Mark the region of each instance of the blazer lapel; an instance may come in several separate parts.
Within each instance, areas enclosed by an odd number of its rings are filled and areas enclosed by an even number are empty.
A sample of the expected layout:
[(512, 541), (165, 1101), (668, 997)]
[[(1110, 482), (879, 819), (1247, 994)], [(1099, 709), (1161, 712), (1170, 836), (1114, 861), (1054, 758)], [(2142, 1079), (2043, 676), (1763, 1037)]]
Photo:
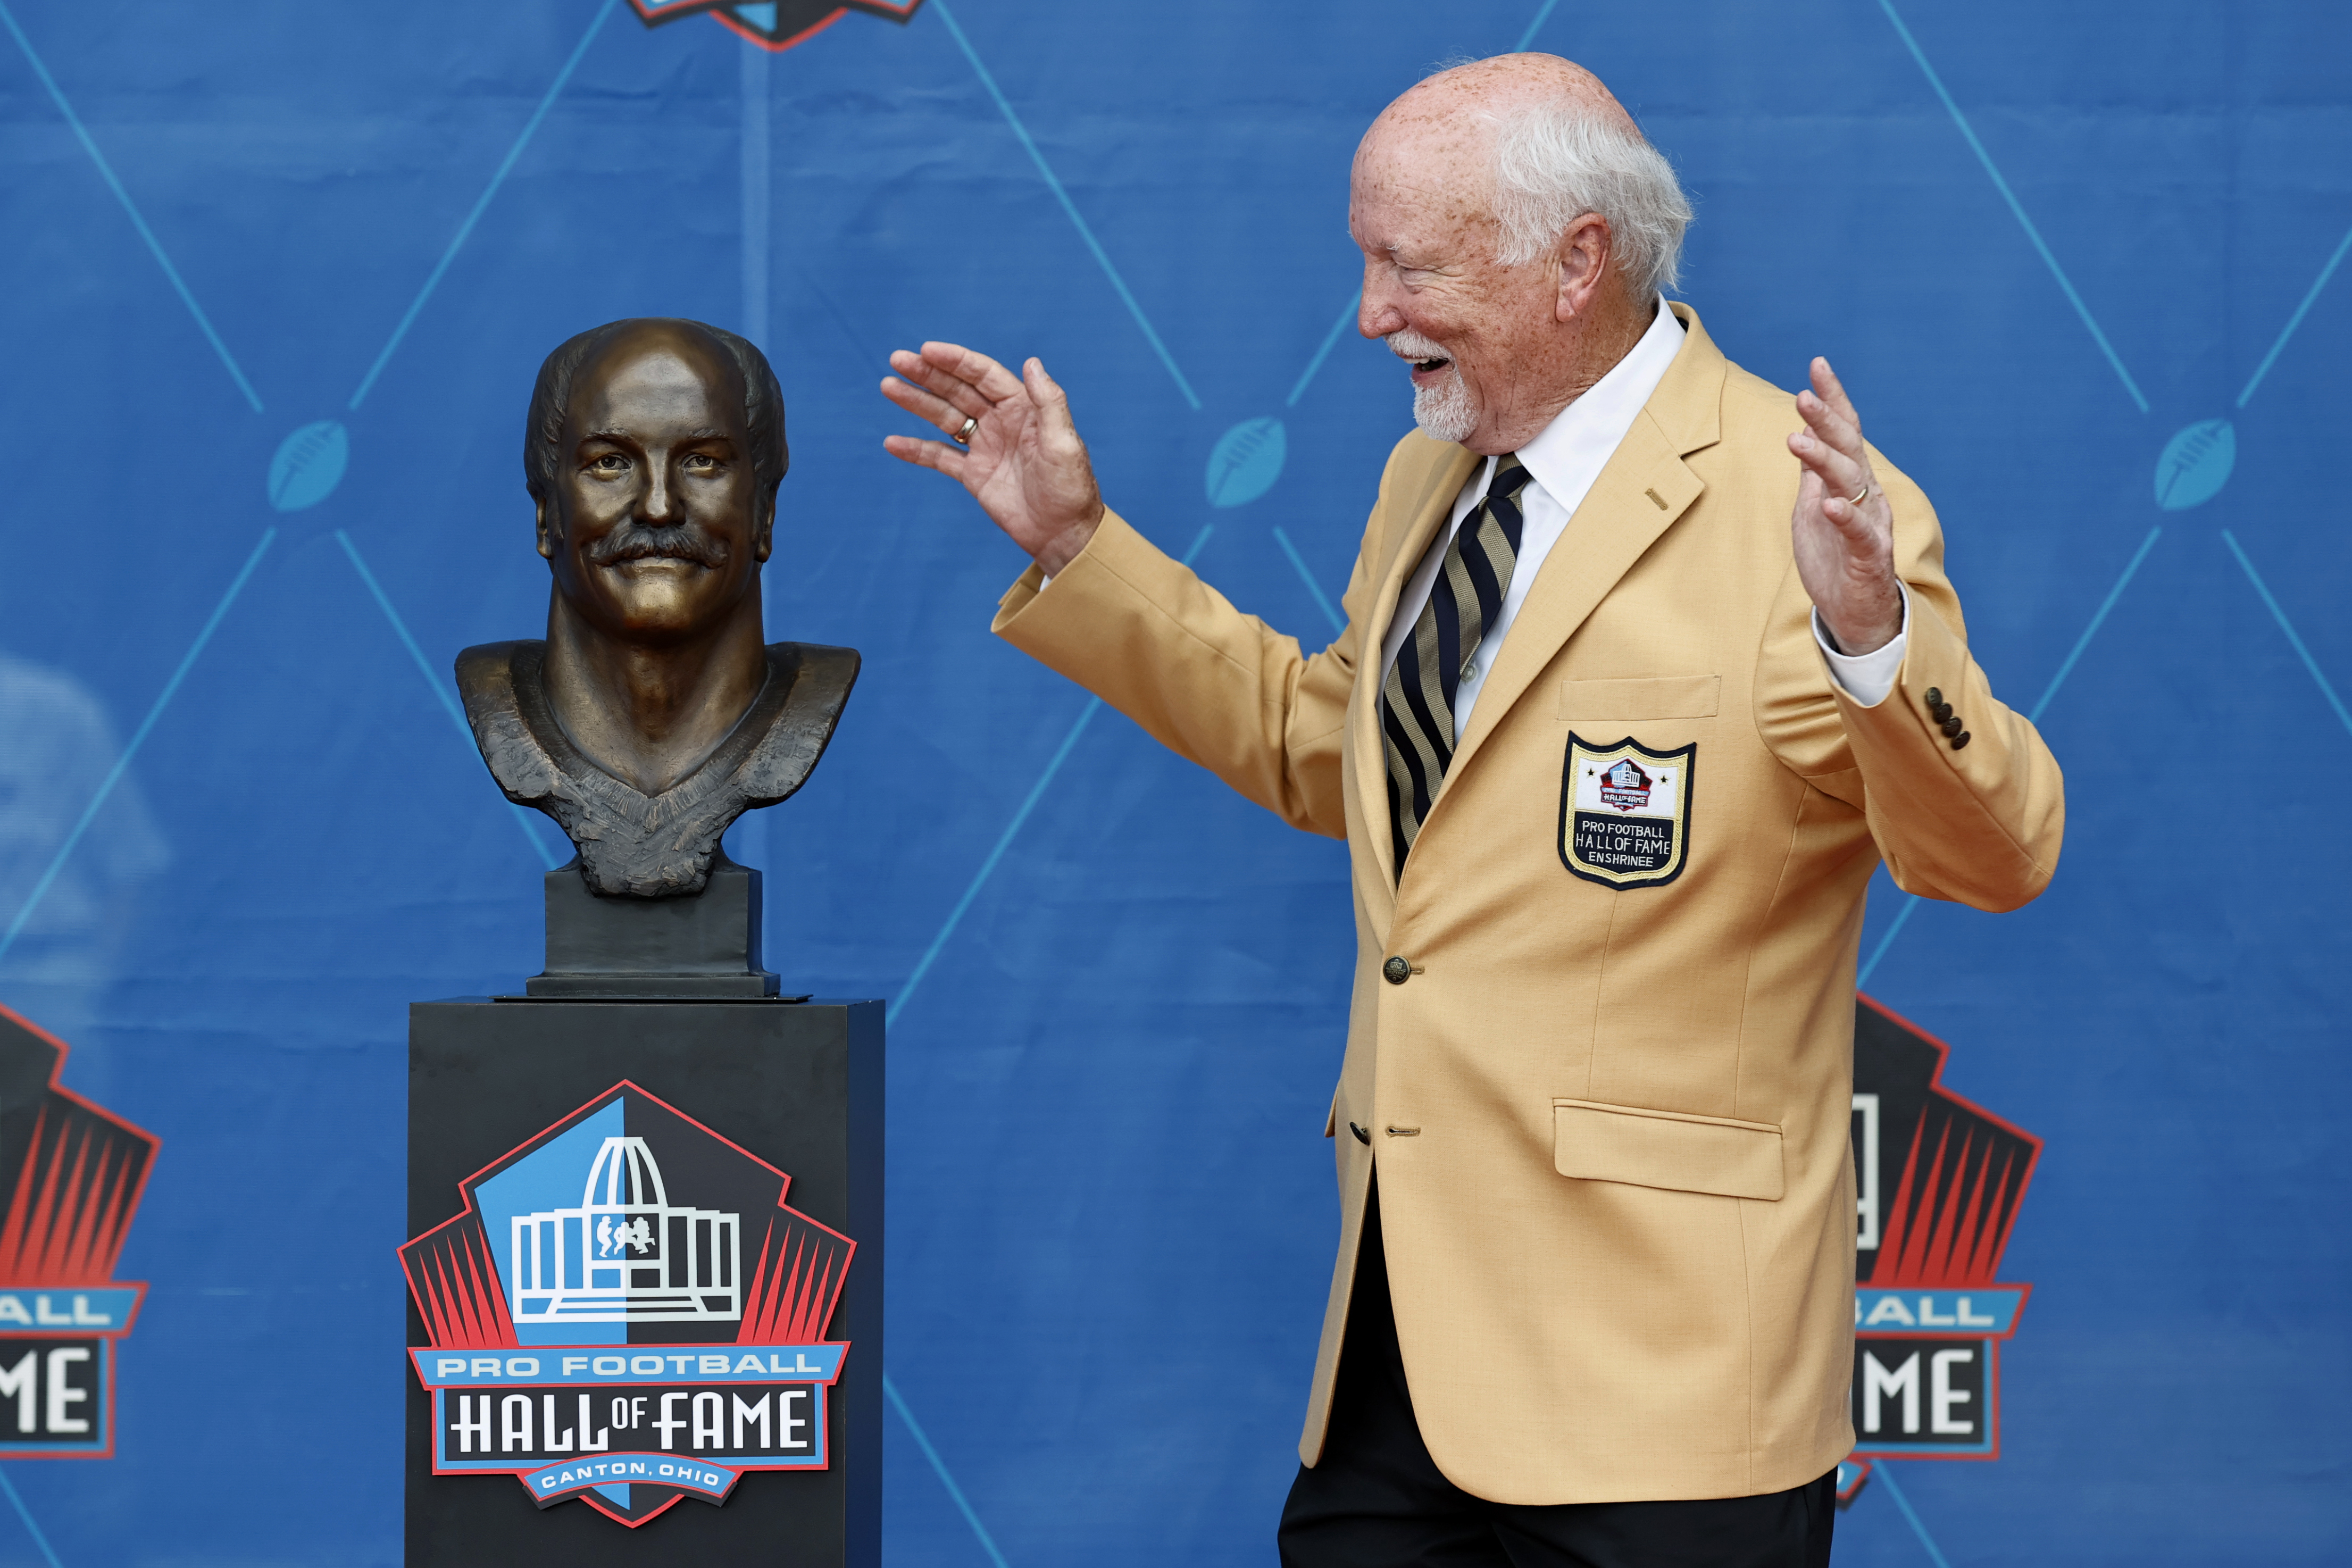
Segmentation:
[(1382, 931), (1392, 911), (1397, 875), (1389, 825), (1384, 742), (1380, 723), (1380, 693), (1387, 673), (1381, 654), (1403, 587), (1450, 515), (1452, 505), (1482, 458), (1460, 446), (1447, 446), (1432, 463), (1417, 498), (1399, 498), (1406, 521), (1390, 554), (1378, 589), (1371, 598), (1350, 707), (1351, 746), (1361, 820), (1366, 824), (1366, 847), (1380, 874), (1366, 897), (1371, 916)]
[[(1511, 626), (1447, 773), (1450, 784), (1606, 595), (1700, 495), (1706, 486), (1681, 458), (1720, 439), (1720, 400), (1727, 364), (1687, 306), (1676, 306), (1688, 335), (1680, 354), (1594, 483), (1549, 554)], [(1433, 806), (1432, 816), (1444, 808), (1444, 790)]]

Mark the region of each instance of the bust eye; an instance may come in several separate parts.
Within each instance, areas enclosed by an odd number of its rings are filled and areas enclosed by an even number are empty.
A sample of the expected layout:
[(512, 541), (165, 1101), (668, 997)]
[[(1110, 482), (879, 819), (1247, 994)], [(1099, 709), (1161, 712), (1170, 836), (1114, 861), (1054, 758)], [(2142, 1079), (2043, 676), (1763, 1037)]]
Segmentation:
[(680, 465), (685, 470), (695, 472), (709, 472), (717, 470), (720, 466), (716, 458), (707, 454), (699, 453), (689, 453), (683, 458)]
[(628, 458), (623, 454), (609, 452), (594, 458), (587, 466), (589, 471), (603, 474), (614, 474), (626, 471), (630, 466)]

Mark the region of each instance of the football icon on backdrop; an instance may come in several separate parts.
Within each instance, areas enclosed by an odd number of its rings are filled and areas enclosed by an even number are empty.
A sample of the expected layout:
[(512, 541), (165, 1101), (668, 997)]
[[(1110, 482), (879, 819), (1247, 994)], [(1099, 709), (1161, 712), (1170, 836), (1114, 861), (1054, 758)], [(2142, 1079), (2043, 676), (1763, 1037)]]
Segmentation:
[(845, 1280), (856, 1243), (786, 1205), (788, 1175), (625, 1080), (461, 1183), (465, 1211), (400, 1249), (425, 1343), (411, 1347), (412, 1366), (432, 1401), (431, 1467), (436, 1477), (514, 1476), (543, 1510), (576, 1497), (623, 1524), (640, 1526), (687, 1496), (720, 1505), (744, 1472), (821, 1469), (830, 1465), (828, 1396), (849, 1345), (823, 1339)]
[(905, 24), (920, 5), (921, 0), (768, 0), (756, 4), (738, 3), (734, 0), (631, 0), (631, 5), (646, 26), (656, 26), (691, 16), (709, 15), (746, 39), (777, 53), (807, 40), (852, 11)]
[(0, 1006), (0, 1458), (110, 1458), (114, 1454), (114, 1347), (132, 1328), (146, 1286), (113, 1279), (114, 1267), (140, 1204), (158, 1145), (156, 1138), (58, 1084), (68, 1047), (14, 1013)]

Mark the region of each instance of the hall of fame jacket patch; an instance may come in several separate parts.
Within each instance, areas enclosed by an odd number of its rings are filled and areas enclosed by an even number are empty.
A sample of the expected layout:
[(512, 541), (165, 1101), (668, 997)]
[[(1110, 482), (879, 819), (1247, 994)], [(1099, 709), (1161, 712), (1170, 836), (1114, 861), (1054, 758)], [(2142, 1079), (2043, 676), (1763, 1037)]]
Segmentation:
[(1565, 758), (1558, 847), (1565, 868), (1579, 878), (1615, 889), (1650, 888), (1672, 883), (1683, 871), (1687, 854), (1696, 742), (1673, 751), (1654, 751), (1630, 738), (1600, 746), (1570, 732)]
[(436, 1476), (512, 1476), (542, 1510), (574, 1498), (633, 1528), (688, 1497), (720, 1505), (745, 1471), (824, 1469), (829, 1464), (827, 1400), (849, 1345), (824, 1339), (856, 1244), (786, 1205), (787, 1174), (626, 1080), (464, 1181), (465, 1211), (399, 1249), (426, 1342), (409, 1351), (415, 1376), (432, 1398), (431, 1469)]

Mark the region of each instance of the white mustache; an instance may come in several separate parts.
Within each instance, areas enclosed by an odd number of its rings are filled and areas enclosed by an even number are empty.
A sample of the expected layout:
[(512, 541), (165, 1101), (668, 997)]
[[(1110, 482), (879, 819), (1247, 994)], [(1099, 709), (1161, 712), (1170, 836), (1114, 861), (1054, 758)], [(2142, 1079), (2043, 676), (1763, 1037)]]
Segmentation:
[(1417, 361), (1433, 359), (1451, 360), (1451, 355), (1434, 342), (1408, 330), (1401, 330), (1385, 336), (1383, 341), (1392, 353), (1402, 358)]

